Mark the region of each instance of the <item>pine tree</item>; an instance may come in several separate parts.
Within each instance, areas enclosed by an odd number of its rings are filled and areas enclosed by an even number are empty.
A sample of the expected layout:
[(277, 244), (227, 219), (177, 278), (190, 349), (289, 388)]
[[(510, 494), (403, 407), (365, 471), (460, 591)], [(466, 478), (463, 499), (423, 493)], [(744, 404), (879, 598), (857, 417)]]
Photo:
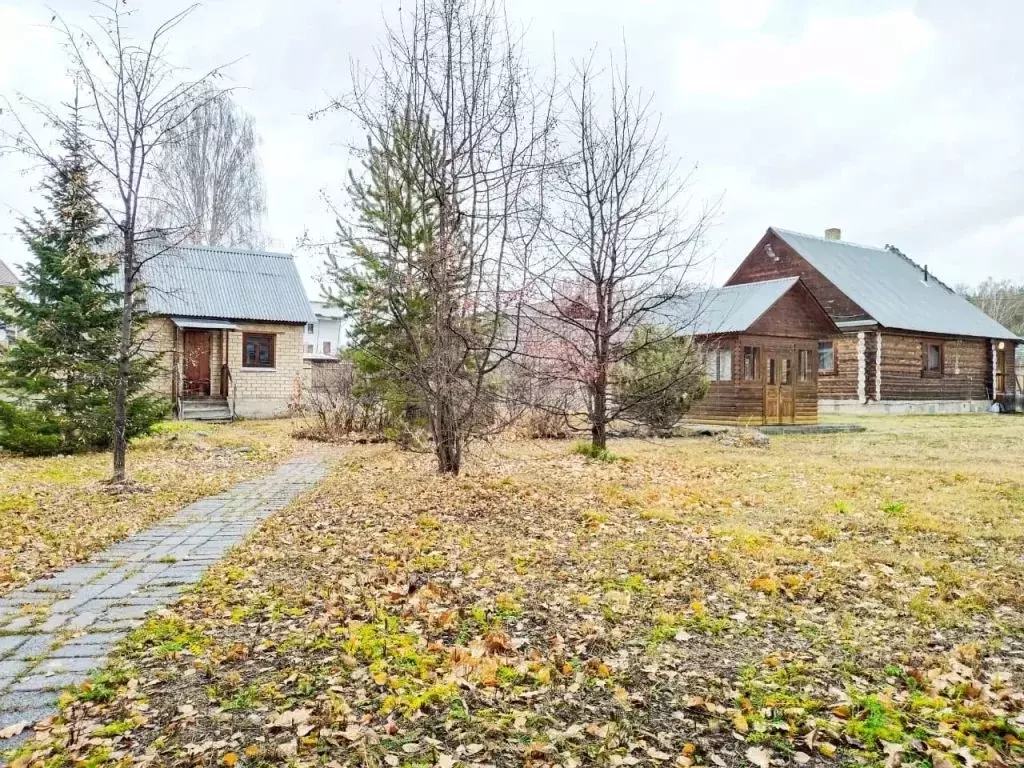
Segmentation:
[(406, 373), (416, 344), (421, 355), (430, 344), (426, 318), (435, 311), (422, 274), (430, 268), (428, 256), (434, 241), (437, 225), (436, 206), (427, 188), (424, 165), (437, 159), (437, 148), (432, 138), (407, 120), (396, 120), (386, 138), (369, 146), (362, 179), (351, 175), (348, 194), (357, 218), (358, 235), (340, 225), (341, 242), (348, 252), (345, 266), (333, 252), (328, 254), (328, 279), (324, 286), (329, 301), (342, 309), (350, 323), (350, 357), (364, 387), (381, 394), (392, 415), (412, 422), (422, 409), (422, 395)]
[[(18, 402), (0, 405), (0, 445), (12, 450), (37, 454), (71, 452), (110, 445), (112, 430), (111, 393), (114, 381), (119, 326), (121, 314), (116, 262), (102, 253), (105, 238), (96, 201), (96, 189), (81, 136), (76, 105), (69, 129), (61, 139), (62, 157), (43, 184), (48, 211), (37, 210), (35, 220), (23, 220), (20, 232), (33, 256), (18, 291), (0, 298), (0, 318), (20, 331), (17, 340), (0, 359), (0, 387)], [(146, 360), (137, 364), (132, 387), (137, 391), (151, 374), (154, 361)], [(141, 400), (135, 410), (152, 424), (149, 401)]]

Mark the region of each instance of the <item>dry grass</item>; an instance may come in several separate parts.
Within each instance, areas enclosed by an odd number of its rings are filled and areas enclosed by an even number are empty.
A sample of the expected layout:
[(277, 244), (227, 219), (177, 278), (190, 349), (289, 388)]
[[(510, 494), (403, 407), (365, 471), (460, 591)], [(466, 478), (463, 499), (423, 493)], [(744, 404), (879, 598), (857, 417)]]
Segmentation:
[(36, 578), (88, 558), (90, 554), (149, 525), (164, 516), (201, 497), (218, 493), (240, 480), (264, 473), (290, 453), (293, 443), (287, 438), (289, 422), (240, 422), (229, 425), (204, 425), (170, 422), (160, 427), (157, 435), (134, 441), (129, 452), (129, 474), (143, 492), (113, 495), (103, 482), (110, 476), (110, 454), (102, 453), (53, 458), (19, 458), (0, 452), (0, 595)]
[(73, 727), (96, 738), (70, 740), (68, 725), (57, 725), (33, 751), (39, 757), (95, 758), (96, 766), (126, 755), (164, 765), (647, 765), (850, 764), (922, 766), (1001, 765), (1020, 762), (1024, 703), (1024, 468), (1024, 421), (1006, 417), (871, 419), (866, 434), (774, 438), (769, 448), (731, 448), (710, 441), (616, 442), (617, 461), (587, 461), (563, 443), (508, 443), (480, 450), (461, 479), (437, 478), (428, 459), (379, 446), (353, 448), (316, 494), (273, 518), (174, 609), (151, 621), (126, 647), (118, 695), (102, 703), (76, 701), (64, 714)]

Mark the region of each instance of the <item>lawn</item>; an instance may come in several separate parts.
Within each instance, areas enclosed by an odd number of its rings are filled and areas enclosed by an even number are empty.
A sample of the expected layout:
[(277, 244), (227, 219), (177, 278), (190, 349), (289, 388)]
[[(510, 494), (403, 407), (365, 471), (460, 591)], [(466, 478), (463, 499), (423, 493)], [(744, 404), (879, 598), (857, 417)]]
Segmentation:
[(131, 758), (138, 764), (254, 766), (770, 765), (995, 766), (1024, 762), (1024, 466), (1024, 421), (1009, 416), (871, 419), (866, 433), (774, 438), (767, 449), (702, 440), (613, 442), (614, 461), (592, 461), (571, 453), (568, 443), (498, 443), (478, 448), (460, 479), (437, 478), (429, 458), (381, 446), (353, 446), (318, 491), (268, 521), (186, 597), (135, 632), (105, 676), (67, 695), (64, 715), (23, 752), (20, 765), (62, 765), (89, 758), (96, 766)]
[(175, 422), (160, 425), (155, 435), (134, 441), (129, 452), (129, 470), (137, 492), (113, 495), (103, 481), (110, 476), (110, 455), (105, 453), (52, 458), (19, 458), (0, 452), (0, 595), (52, 571), (60, 570), (129, 535), (201, 497), (220, 492), (243, 479), (262, 474), (289, 455), (293, 445), (287, 437), (289, 422), (239, 422), (229, 425), (200, 425)]

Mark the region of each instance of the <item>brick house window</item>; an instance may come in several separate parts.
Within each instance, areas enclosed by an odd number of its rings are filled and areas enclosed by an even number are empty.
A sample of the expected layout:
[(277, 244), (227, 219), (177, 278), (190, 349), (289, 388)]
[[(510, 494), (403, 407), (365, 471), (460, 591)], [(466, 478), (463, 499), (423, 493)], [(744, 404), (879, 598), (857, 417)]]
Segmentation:
[(243, 353), (242, 368), (275, 368), (275, 336), (271, 334), (265, 334), (243, 333)]
[(743, 366), (743, 379), (747, 381), (759, 380), (761, 378), (760, 369), (760, 348), (756, 347), (744, 347)]
[(306, 327), (306, 332), (309, 334), (314, 334), (315, 330), (315, 327), (313, 323), (308, 323)]
[(943, 345), (939, 343), (924, 342), (922, 346), (922, 375), (930, 377), (941, 377), (943, 372)]
[(834, 344), (831, 340), (818, 343), (818, 367), (819, 373), (828, 374), (832, 374), (836, 372), (836, 358)]

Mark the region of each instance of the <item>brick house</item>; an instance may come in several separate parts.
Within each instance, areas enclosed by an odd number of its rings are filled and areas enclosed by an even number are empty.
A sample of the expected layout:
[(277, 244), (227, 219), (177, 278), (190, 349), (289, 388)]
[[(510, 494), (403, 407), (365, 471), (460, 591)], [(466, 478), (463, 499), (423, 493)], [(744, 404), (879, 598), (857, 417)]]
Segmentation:
[(842, 240), (839, 229), (828, 229), (824, 238), (770, 227), (725, 284), (735, 285), (787, 277), (799, 277), (834, 321), (840, 332), (818, 341), (818, 377), (819, 411), (856, 412), (934, 413), (985, 410), (993, 402), (1014, 403), (1016, 386), (1014, 349), (1022, 340), (936, 278), (926, 266), (920, 266), (897, 251), (853, 244)]
[(145, 258), (141, 272), (145, 308), (149, 316), (146, 350), (161, 356), (161, 370), (152, 383), (153, 390), (171, 399), (179, 419), (267, 418), (285, 414), (300, 388), (303, 376), (303, 330), (314, 318), (292, 255), (203, 246), (156, 247)]

